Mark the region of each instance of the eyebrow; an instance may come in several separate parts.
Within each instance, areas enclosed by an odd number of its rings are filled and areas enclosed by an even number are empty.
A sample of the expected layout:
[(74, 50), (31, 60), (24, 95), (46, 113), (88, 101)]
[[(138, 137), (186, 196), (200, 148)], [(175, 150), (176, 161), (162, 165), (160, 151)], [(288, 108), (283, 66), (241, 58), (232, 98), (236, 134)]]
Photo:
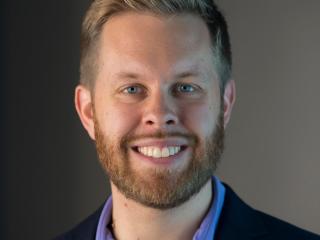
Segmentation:
[(115, 75), (117, 78), (124, 79), (138, 79), (140, 75), (136, 73), (132, 72), (121, 71), (121, 72), (116, 73)]
[[(142, 75), (138, 73), (127, 71), (121, 71), (117, 73), (114, 75), (118, 78), (123, 79), (128, 79), (135, 80), (141, 78)], [(195, 70), (189, 70), (178, 73), (174, 75), (174, 79), (182, 79), (190, 77), (196, 77), (200, 75), (202, 75), (198, 70), (194, 69)]]
[(182, 72), (178, 74), (175, 75), (176, 80), (177, 79), (181, 79), (191, 77), (196, 77), (200, 75), (201, 75), (199, 71), (197, 70), (193, 70), (189, 71), (191, 70), (183, 72)]

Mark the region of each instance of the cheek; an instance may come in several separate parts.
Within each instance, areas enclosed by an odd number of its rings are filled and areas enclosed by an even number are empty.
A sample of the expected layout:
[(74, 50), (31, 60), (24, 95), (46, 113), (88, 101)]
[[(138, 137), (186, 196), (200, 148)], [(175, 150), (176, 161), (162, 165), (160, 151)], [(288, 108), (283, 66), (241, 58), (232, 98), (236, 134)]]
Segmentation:
[(125, 104), (113, 104), (111, 103), (101, 111), (101, 117), (100, 124), (103, 125), (104, 131), (115, 137), (121, 137), (126, 134), (133, 129), (136, 125), (139, 119), (139, 114), (136, 110), (132, 110), (132, 107), (129, 106)]
[(215, 127), (218, 116), (219, 111), (217, 107), (218, 106), (214, 106), (207, 104), (188, 104), (190, 105), (184, 107), (183, 112), (184, 125), (191, 131), (196, 134), (201, 138), (206, 138), (204, 137), (210, 136)]
[(96, 84), (95, 101), (95, 105), (96, 117), (99, 123), (101, 130), (108, 136), (113, 138), (117, 138), (121, 137), (133, 128), (131, 127), (136, 124), (137, 118), (137, 112), (133, 108), (133, 107), (127, 104), (121, 104), (116, 102), (112, 95), (111, 88), (107, 81), (97, 81)]

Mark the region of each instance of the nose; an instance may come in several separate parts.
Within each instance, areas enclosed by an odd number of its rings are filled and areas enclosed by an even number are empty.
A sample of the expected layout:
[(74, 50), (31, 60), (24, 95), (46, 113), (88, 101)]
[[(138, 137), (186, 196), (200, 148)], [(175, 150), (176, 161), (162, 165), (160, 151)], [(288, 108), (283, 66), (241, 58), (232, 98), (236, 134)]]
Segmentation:
[(174, 101), (174, 99), (167, 94), (163, 93), (157, 93), (156, 95), (152, 96), (150, 96), (145, 107), (144, 111), (143, 120), (142, 120), (144, 125), (155, 128), (163, 128), (165, 127), (177, 125), (179, 120), (176, 110), (177, 110), (177, 107)]

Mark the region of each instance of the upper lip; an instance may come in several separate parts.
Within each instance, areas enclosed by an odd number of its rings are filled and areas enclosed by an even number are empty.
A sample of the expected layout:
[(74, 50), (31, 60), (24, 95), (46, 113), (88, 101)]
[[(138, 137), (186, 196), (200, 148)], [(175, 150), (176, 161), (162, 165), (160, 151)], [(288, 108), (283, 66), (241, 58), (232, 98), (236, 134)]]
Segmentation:
[(136, 140), (132, 145), (131, 143), (131, 147), (135, 148), (138, 147), (157, 147), (162, 148), (172, 146), (184, 146), (188, 145), (188, 141), (186, 139), (180, 138), (168, 138), (162, 139), (148, 138), (144, 138), (146, 139)]

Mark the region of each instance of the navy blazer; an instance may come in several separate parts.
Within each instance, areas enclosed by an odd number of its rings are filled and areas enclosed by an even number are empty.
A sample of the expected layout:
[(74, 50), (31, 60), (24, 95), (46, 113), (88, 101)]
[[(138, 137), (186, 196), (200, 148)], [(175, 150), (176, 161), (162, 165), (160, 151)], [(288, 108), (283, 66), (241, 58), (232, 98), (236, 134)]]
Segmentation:
[[(230, 187), (225, 184), (226, 189), (225, 200), (216, 231), (215, 238), (214, 240), (320, 240), (320, 236), (311, 233), (271, 216), (256, 210), (252, 208), (242, 201), (233, 191)], [(94, 240), (99, 219), (103, 206), (101, 206), (98, 210), (70, 231), (54, 239), (56, 240)]]

